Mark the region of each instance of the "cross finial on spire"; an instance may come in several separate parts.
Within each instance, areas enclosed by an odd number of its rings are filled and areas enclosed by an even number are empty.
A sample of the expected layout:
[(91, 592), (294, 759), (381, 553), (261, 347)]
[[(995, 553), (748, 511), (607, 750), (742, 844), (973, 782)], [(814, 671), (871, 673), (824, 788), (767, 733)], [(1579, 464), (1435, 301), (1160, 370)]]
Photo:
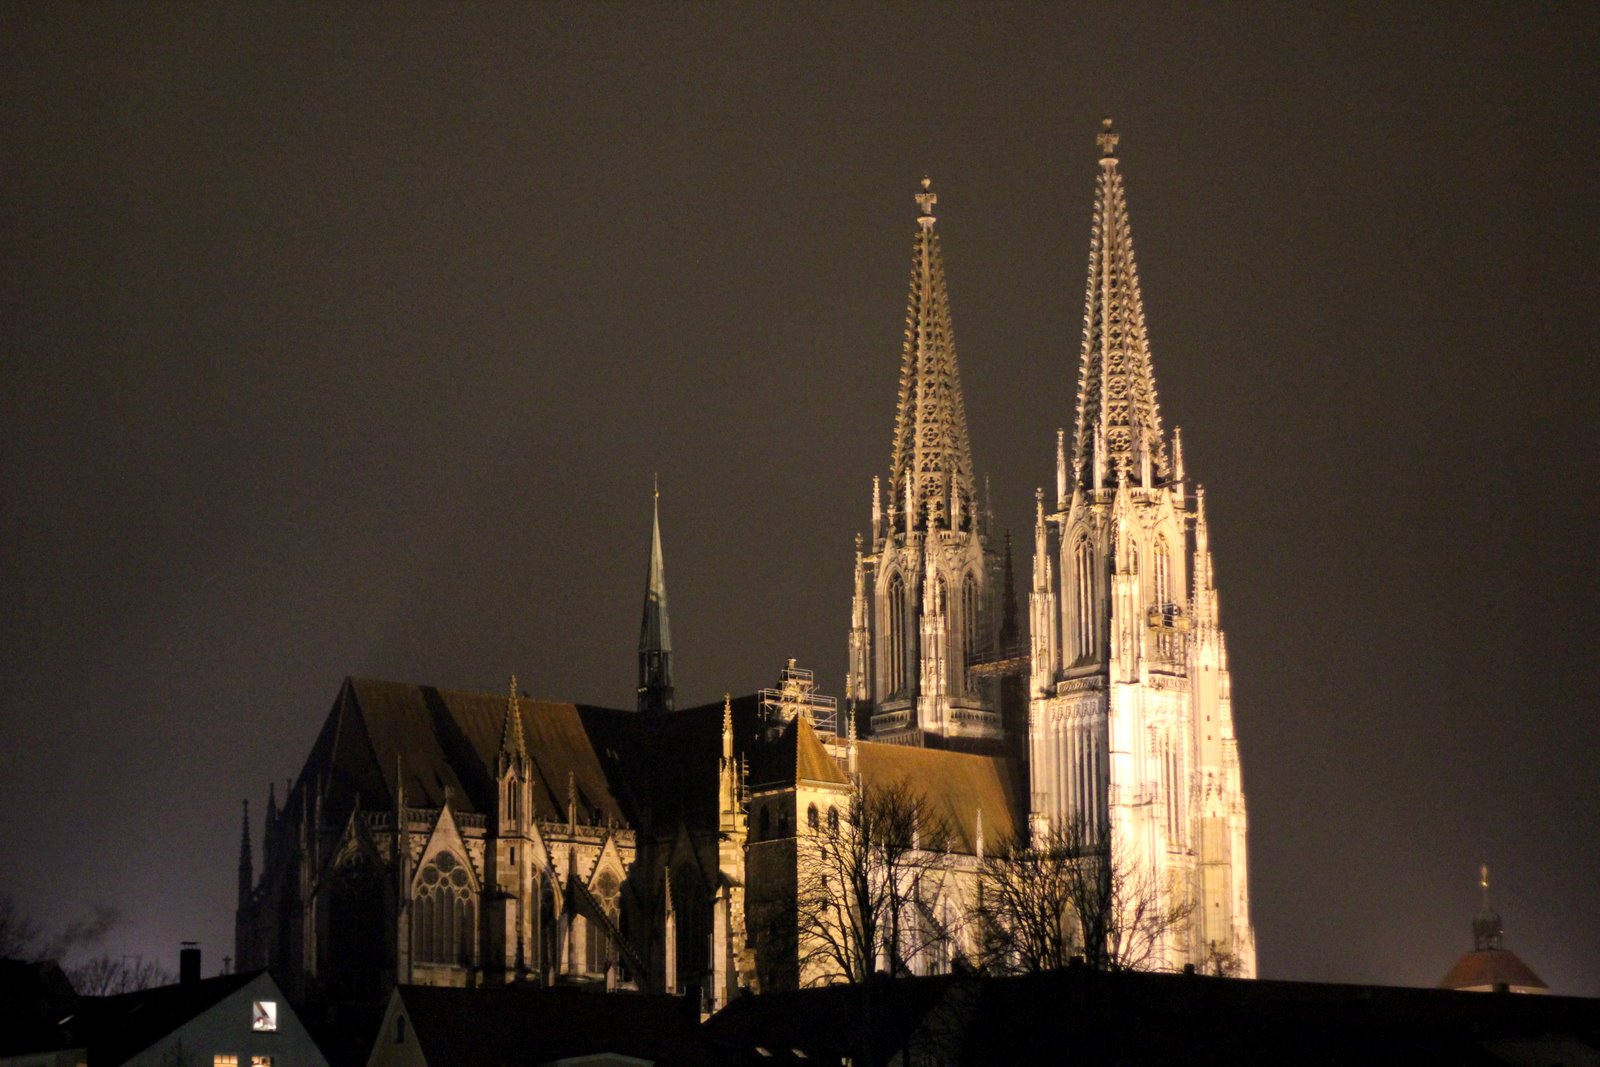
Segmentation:
[(919, 219), (925, 230), (931, 227), (936, 218), (932, 215), (932, 210), (938, 199), (937, 195), (931, 191), (931, 178), (926, 176), (921, 181), (922, 192), (916, 194), (915, 199), (922, 213)]
[(1116, 148), (1121, 137), (1113, 131), (1113, 121), (1111, 117), (1103, 119), (1101, 132), (1097, 136), (1097, 143), (1101, 149), (1103, 158), (1114, 158)]

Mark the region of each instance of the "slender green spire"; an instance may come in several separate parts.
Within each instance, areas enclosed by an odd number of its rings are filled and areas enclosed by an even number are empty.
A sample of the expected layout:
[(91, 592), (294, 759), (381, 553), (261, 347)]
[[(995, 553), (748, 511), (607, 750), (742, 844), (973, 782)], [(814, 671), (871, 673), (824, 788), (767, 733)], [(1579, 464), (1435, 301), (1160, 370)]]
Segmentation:
[(671, 673), (671, 641), (659, 516), (659, 488), (658, 484), (654, 493), (652, 541), (639, 645), (639, 667), (638, 710), (642, 712), (670, 712), (673, 708), (673, 685)]

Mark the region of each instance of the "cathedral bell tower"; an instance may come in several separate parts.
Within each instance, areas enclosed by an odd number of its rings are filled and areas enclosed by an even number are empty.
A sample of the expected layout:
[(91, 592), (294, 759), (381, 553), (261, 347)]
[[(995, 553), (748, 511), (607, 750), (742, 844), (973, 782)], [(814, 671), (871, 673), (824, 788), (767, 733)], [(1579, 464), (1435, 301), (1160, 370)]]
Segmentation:
[(963, 747), (998, 742), (1003, 735), (994, 683), (971, 675), (968, 666), (995, 655), (996, 609), (992, 602), (1000, 565), (987, 543), (985, 520), (977, 499), (941, 251), (932, 210), (938, 200), (926, 178), (915, 198), (919, 208), (887, 496), (878, 477), (873, 482), (870, 544), (857, 537), (847, 691), (856, 708), (867, 712), (874, 739), (901, 744)]
[(1191, 920), (1156, 946), (1156, 963), (1174, 968), (1186, 963), (1253, 976), (1255, 961), (1246, 882), (1245, 817), (1224, 639), (1220, 626), (1202, 494), (1187, 491), (1180, 435), (1164, 436), (1115, 134), (1108, 119), (1102, 131), (1070, 465), (1065, 431), (1057, 432), (1054, 507), (1038, 494), (1030, 614), (1029, 728), (1030, 824), (1035, 835), (1052, 830), (1074, 834), (1115, 857), (1118, 868), (1160, 897), (1162, 908), (1187, 909)]

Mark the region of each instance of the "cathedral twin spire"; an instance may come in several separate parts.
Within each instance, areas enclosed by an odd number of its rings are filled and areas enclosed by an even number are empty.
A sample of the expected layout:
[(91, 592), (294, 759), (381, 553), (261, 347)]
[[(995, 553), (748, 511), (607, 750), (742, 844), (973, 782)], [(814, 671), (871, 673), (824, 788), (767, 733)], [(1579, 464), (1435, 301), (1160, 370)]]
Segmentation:
[(1139, 281), (1134, 256), (1126, 195), (1115, 152), (1119, 138), (1106, 118), (1098, 141), (1102, 153), (1093, 222), (1072, 462), (1072, 483), (1085, 489), (1110, 488), (1125, 480), (1147, 486), (1152, 477), (1166, 480), (1171, 474), (1167, 448), (1164, 442)]
[(944, 269), (933, 209), (938, 199), (926, 177), (916, 199), (921, 212), (914, 250), (891, 464), (889, 510), (900, 530), (973, 528), (976, 510), (972, 464)]

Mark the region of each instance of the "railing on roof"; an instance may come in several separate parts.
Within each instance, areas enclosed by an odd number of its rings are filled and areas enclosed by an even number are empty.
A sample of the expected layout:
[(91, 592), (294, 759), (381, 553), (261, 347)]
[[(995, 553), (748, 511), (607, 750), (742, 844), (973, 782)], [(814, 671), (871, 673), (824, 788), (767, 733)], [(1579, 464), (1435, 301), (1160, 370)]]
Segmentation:
[(775, 722), (787, 722), (803, 714), (818, 732), (838, 735), (837, 698), (816, 694), (814, 676), (811, 670), (796, 667), (792, 657), (780, 675), (779, 687), (762, 689), (759, 693), (763, 718)]
[(1028, 655), (1023, 641), (1018, 637), (1001, 644), (993, 651), (971, 652), (965, 656), (965, 665), (968, 673), (980, 677), (996, 677), (1027, 674), (1029, 666)]

